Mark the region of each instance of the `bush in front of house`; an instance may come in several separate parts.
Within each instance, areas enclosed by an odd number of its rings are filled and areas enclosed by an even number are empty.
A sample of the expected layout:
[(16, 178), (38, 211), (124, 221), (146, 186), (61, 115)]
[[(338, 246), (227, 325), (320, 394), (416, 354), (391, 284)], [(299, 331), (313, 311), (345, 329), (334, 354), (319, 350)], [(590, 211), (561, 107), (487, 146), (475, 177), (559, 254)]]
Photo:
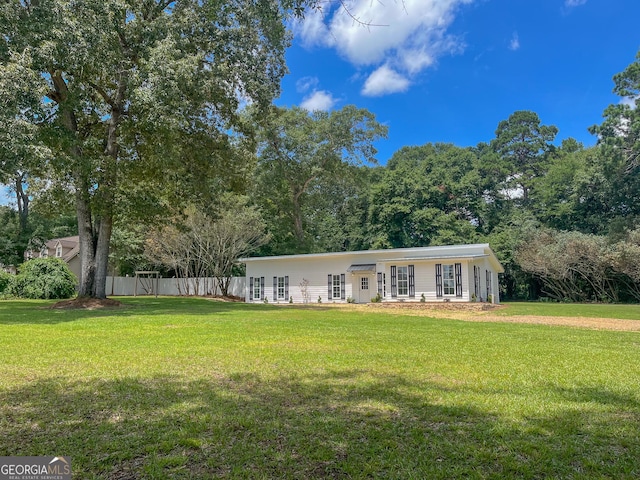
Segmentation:
[(77, 280), (65, 262), (58, 258), (37, 258), (26, 262), (21, 266), (18, 274), (15, 278), (11, 289), (13, 294), (18, 297), (34, 299), (62, 299), (69, 298), (75, 295)]
[(11, 288), (14, 275), (4, 271), (5, 270), (0, 270), (0, 296), (8, 294)]

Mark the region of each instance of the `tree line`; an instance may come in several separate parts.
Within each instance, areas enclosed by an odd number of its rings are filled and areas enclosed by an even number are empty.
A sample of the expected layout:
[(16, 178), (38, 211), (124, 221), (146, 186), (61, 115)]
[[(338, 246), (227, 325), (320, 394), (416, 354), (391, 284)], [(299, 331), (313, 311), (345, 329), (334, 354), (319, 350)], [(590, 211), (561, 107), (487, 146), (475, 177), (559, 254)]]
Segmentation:
[[(502, 283), (504, 298), (540, 298), (619, 301), (637, 300), (638, 280), (632, 267), (638, 245), (640, 136), (640, 54), (628, 68), (614, 77), (614, 92), (627, 101), (606, 108), (602, 124), (589, 127), (599, 142), (588, 149), (572, 138), (559, 139), (557, 127), (543, 124), (535, 112), (517, 111), (497, 125), (494, 138), (470, 148), (438, 143), (399, 149), (383, 166), (377, 164), (374, 144), (388, 133), (369, 111), (350, 105), (327, 113), (272, 106), (285, 70), (284, 53), (288, 40), (284, 19), (322, 6), (322, 2), (302, 0), (273, 2), (231, 1), (223, 8), (216, 2), (107, 1), (76, 6), (62, 0), (4, 2), (0, 19), (0, 97), (3, 101), (0, 138), (0, 180), (14, 189), (17, 209), (1, 209), (0, 262), (6, 265), (21, 262), (24, 250), (60, 233), (79, 232), (82, 246), (81, 295), (104, 297), (105, 275), (153, 267), (175, 275), (210, 273), (223, 279), (237, 268), (229, 258), (250, 254), (282, 254), (489, 242), (506, 268)], [(219, 243), (223, 233), (241, 246), (232, 250)], [(576, 251), (592, 253), (576, 261)], [(208, 253), (216, 241), (219, 248), (214, 256)]]
[[(327, 156), (308, 147), (302, 140), (276, 155), (268, 139), (263, 140), (266, 151), (259, 155), (249, 194), (262, 209), (272, 239), (258, 251), (264, 255), (489, 242), (506, 268), (501, 283), (503, 299), (551, 299), (565, 301), (638, 301), (640, 249), (638, 223), (640, 218), (639, 149), (640, 116), (633, 103), (625, 102), (606, 108), (603, 124), (589, 128), (599, 138), (595, 146), (586, 148), (572, 137), (559, 140), (557, 127), (543, 124), (535, 112), (518, 110), (497, 125), (494, 138), (470, 148), (440, 143), (400, 148), (384, 166), (378, 166), (365, 154), (327, 166)], [(331, 131), (329, 119), (338, 112), (313, 116), (294, 108), (281, 110), (280, 135), (291, 139), (308, 137), (302, 117), (322, 132)], [(615, 92), (638, 105), (640, 54), (636, 62), (614, 77)], [(377, 138), (385, 133), (383, 126), (372, 123), (368, 131)], [(300, 121), (286, 120), (299, 115)]]

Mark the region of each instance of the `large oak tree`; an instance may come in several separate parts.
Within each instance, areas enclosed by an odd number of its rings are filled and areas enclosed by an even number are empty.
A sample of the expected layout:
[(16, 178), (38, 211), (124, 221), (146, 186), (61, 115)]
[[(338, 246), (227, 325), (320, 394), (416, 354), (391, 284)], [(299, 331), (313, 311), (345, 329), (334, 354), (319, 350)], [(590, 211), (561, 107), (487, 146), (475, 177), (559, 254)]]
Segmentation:
[(284, 51), (289, 42), (283, 19), (290, 10), (300, 14), (305, 6), (318, 2), (298, 0), (6, 0), (0, 6), (0, 119), (7, 132), (16, 132), (7, 139), (18, 156), (28, 145), (40, 166), (51, 167), (51, 180), (66, 185), (75, 197), (82, 262), (79, 295), (104, 298), (110, 238), (115, 215), (122, 204), (132, 207), (131, 197), (140, 198), (140, 204), (149, 209), (151, 193), (169, 187), (180, 188), (214, 162), (220, 170), (233, 158), (234, 144), (232, 137), (242, 130), (236, 113), (241, 102), (250, 101), (258, 108), (267, 106), (278, 93), (280, 79), (285, 72)]

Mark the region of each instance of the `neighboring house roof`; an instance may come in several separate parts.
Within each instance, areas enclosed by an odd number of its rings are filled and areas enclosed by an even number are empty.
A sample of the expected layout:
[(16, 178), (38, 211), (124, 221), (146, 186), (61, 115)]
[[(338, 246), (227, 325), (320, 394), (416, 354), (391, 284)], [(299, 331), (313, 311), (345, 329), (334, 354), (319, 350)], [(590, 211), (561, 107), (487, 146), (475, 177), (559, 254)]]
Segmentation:
[[(80, 249), (79, 242), (79, 236), (71, 236), (69, 237), (64, 237), (51, 239), (45, 243), (40, 251), (32, 251), (32, 253), (39, 253), (39, 256), (43, 256), (42, 254), (46, 249), (46, 255), (52, 257), (57, 257), (57, 248), (61, 249), (59, 258), (68, 263), (79, 254)], [(30, 258), (27, 254), (25, 251), (25, 257)]]
[(73, 236), (69, 237), (65, 237), (48, 240), (45, 244), (48, 249), (54, 249), (60, 244), (63, 248), (72, 249), (79, 246), (79, 236)]
[[(283, 255), (277, 256), (253, 257), (242, 258), (238, 260), (243, 263), (264, 261), (283, 260), (308, 259), (347, 256), (356, 257), (365, 255), (369, 256), (374, 255), (379, 256), (378, 262), (432, 260), (461, 259), (469, 259), (487, 257), (495, 266), (497, 273), (503, 273), (504, 269), (488, 244), (471, 244), (467, 245), (459, 245), (418, 247), (340, 252), (332, 252), (313, 254)], [(350, 268), (356, 269), (360, 265), (355, 262)]]
[(69, 261), (79, 254), (80, 251), (79, 242), (74, 248), (67, 253), (63, 255), (62, 260), (68, 263)]

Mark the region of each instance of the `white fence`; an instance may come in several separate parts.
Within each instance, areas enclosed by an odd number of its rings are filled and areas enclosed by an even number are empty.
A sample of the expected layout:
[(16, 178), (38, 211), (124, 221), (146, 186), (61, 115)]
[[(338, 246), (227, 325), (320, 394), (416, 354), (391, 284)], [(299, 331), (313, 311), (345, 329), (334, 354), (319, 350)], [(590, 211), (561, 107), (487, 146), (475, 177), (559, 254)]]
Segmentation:
[[(135, 276), (127, 277), (114, 277), (108, 276), (106, 284), (106, 292), (108, 296), (160, 295), (162, 296), (199, 295), (220, 295), (221, 293), (216, 287), (216, 282), (214, 278), (191, 278), (187, 279), (169, 278), (160, 278), (158, 279), (138, 277), (137, 281)], [(232, 277), (228, 289), (228, 294), (244, 298), (245, 296), (245, 277)]]

